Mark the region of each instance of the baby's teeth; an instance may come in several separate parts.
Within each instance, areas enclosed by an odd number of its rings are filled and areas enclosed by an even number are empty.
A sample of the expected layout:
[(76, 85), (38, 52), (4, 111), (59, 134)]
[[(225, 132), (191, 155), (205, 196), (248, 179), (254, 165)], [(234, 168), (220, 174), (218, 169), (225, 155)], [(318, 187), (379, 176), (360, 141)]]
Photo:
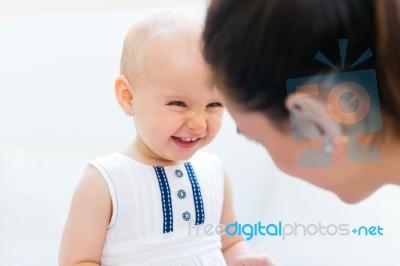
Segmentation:
[(197, 138), (182, 138), (180, 139), (184, 142), (191, 142), (192, 140), (192, 142), (197, 140)]

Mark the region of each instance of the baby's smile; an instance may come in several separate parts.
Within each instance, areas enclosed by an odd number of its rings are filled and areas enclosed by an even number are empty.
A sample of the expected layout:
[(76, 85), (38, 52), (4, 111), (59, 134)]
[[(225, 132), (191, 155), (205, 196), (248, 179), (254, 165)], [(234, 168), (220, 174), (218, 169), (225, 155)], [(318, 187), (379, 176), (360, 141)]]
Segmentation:
[(195, 147), (199, 141), (203, 138), (201, 137), (182, 137), (172, 136), (171, 138), (176, 145), (181, 148), (188, 149)]

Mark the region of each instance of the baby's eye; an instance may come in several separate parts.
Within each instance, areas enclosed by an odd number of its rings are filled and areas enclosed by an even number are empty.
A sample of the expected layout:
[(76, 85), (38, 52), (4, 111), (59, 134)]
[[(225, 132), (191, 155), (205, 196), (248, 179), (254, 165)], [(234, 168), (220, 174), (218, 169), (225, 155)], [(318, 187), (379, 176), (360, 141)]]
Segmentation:
[(206, 106), (208, 107), (212, 107), (210, 108), (219, 107), (223, 107), (223, 105), (222, 104), (218, 102), (213, 102), (215, 103), (211, 103)]
[(186, 104), (184, 102), (180, 101), (172, 101), (170, 102), (166, 105), (175, 106), (182, 107), (186, 107)]

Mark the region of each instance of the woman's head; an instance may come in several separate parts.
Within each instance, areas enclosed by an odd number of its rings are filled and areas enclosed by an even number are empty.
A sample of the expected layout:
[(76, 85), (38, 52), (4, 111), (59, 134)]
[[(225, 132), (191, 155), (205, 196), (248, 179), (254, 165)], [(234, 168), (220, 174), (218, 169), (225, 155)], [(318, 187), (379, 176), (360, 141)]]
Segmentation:
[[(341, 194), (344, 186), (357, 181), (349, 176), (356, 176), (360, 165), (349, 165), (343, 156), (346, 138), (336, 138), (343, 135), (357, 138), (361, 128), (369, 127), (370, 121), (363, 121), (357, 130), (342, 125), (329, 111), (326, 96), (315, 94), (310, 97), (301, 97), (288, 93), (288, 81), (296, 78), (328, 76), (337, 73), (370, 69), (376, 71), (379, 91), (380, 109), (384, 123), (383, 132), (400, 139), (398, 126), (400, 119), (400, 52), (400, 34), (398, 30), (400, 11), (400, 1), (394, 0), (361, 1), (355, 0), (255, 0), (251, 1), (229, 0), (214, 0), (209, 8), (203, 35), (205, 45), (204, 56), (213, 68), (218, 86), (224, 94), (228, 108), (238, 125), (238, 129), (250, 138), (262, 143), (267, 149), (278, 166), (286, 172), (303, 178), (317, 185)], [(333, 154), (333, 166), (329, 171), (321, 167), (307, 168), (299, 164), (300, 156), (312, 147), (317, 148), (330, 138), (335, 146)], [(352, 64), (369, 48), (374, 56), (353, 67)], [(302, 121), (295, 126), (290, 120), (290, 113)], [(346, 49), (340, 49), (338, 43), (339, 39), (348, 41)], [(333, 180), (322, 180), (318, 177), (336, 175)], [(332, 64), (321, 58), (315, 59), (318, 52), (326, 57)], [(299, 135), (299, 131), (303, 141), (299, 141), (293, 138)], [(339, 173), (347, 177), (342, 180), (337, 177)], [(334, 165), (339, 165), (340, 171), (335, 169)], [(379, 127), (379, 120), (376, 124), (376, 131)], [(380, 186), (379, 180), (373, 186)], [(327, 159), (320, 157), (324, 164)], [(375, 138), (370, 135), (368, 141)], [(350, 108), (353, 101), (349, 100)], [(369, 168), (362, 164), (363, 169)]]

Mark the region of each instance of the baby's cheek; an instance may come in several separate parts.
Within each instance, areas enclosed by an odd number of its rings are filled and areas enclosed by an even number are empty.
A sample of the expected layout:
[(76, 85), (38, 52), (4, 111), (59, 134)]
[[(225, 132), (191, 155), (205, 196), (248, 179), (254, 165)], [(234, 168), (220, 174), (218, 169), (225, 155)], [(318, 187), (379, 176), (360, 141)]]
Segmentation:
[(212, 129), (216, 131), (218, 131), (220, 128), (222, 124), (223, 113), (221, 112), (217, 112), (219, 113), (214, 113), (210, 115), (208, 121), (209, 119), (209, 124), (208, 126)]

